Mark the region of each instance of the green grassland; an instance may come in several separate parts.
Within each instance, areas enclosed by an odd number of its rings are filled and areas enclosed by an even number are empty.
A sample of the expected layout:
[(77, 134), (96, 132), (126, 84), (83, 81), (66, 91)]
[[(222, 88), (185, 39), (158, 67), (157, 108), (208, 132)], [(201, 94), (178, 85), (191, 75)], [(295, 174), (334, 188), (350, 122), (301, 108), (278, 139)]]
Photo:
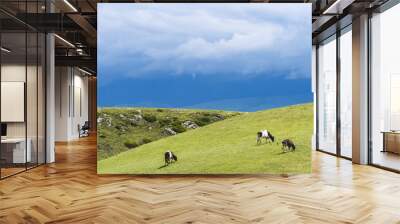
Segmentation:
[[(249, 113), (245, 113), (189, 131), (155, 141), (121, 153), (98, 162), (98, 174), (201, 174), (266, 173), (278, 174), (307, 173), (311, 172), (311, 151), (310, 147), (313, 124), (313, 104), (305, 104)], [(274, 134), (277, 141), (275, 143), (256, 145), (256, 132), (265, 128)], [(285, 138), (291, 138), (296, 143), (296, 152), (283, 152), (280, 143)], [(165, 150), (172, 150), (178, 157), (178, 161), (164, 168), (164, 154)]]
[(229, 112), (213, 110), (197, 110), (181, 109), (149, 108), (100, 108), (98, 111), (98, 148), (97, 159), (101, 160), (128, 150), (132, 150), (142, 145), (170, 136), (171, 134), (165, 133), (165, 129), (168, 128), (179, 134), (193, 129), (185, 128), (182, 124), (186, 121), (191, 121), (200, 127), (241, 114), (237, 112)]

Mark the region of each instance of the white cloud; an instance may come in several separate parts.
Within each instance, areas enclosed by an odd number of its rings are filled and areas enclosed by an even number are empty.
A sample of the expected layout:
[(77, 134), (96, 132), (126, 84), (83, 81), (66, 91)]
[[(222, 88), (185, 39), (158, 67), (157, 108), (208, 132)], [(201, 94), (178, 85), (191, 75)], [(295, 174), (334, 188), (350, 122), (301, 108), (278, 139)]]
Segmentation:
[[(282, 73), (288, 70), (288, 77), (293, 78), (293, 74), (301, 74), (308, 71), (307, 66), (303, 65), (311, 59), (304, 60), (304, 57), (311, 56), (311, 23), (310, 6), (305, 4), (244, 4), (99, 4), (99, 51), (100, 75), (113, 76), (110, 71), (114, 68), (119, 71), (121, 75), (132, 76), (145, 76), (151, 74), (174, 75), (209, 75), (228, 74), (232, 76), (251, 76)], [(102, 67), (106, 72), (102, 73)]]

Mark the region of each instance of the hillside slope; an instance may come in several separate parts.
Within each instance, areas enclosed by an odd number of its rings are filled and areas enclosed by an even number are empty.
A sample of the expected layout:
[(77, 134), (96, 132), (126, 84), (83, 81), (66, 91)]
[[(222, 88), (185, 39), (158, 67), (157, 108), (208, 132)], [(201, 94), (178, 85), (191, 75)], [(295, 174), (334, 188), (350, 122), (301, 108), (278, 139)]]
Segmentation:
[(241, 114), (237, 112), (231, 112), (212, 110), (171, 109), (163, 108), (127, 108), (100, 108), (98, 111), (98, 148), (97, 159), (101, 160), (117, 154), (160, 139), (173, 135), (187, 131), (232, 117)]
[[(250, 113), (246, 113), (187, 132), (159, 140), (119, 154), (98, 162), (98, 174), (151, 174), (155, 173), (166, 174), (172, 173), (183, 174), (190, 173), (194, 174), (213, 173), (273, 173), (277, 174), (286, 173), (303, 173), (311, 171), (311, 154), (310, 143), (313, 125), (313, 104), (305, 104)], [(262, 129), (267, 129), (274, 134), (279, 143), (256, 145), (256, 132)], [(280, 142), (285, 138), (291, 138), (295, 143), (297, 148), (295, 152), (282, 153)], [(164, 168), (164, 155), (165, 150), (172, 150), (178, 157), (178, 162)]]

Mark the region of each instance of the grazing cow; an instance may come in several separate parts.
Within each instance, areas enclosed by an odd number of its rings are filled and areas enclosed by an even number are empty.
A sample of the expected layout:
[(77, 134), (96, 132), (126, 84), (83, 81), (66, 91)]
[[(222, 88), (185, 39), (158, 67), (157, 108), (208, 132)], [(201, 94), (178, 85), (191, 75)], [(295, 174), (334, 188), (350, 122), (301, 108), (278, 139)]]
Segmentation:
[(257, 132), (257, 144), (260, 144), (262, 142), (262, 138), (265, 138), (267, 143), (268, 142), (270, 142), (268, 141), (274, 142), (275, 138), (270, 132), (266, 130), (262, 130), (262, 131)]
[(286, 139), (282, 141), (282, 150), (284, 151), (288, 150), (292, 150), (294, 151), (296, 147), (294, 143), (290, 139)]
[(167, 151), (164, 153), (165, 161), (165, 166), (169, 165), (170, 163), (175, 162), (178, 160), (176, 155), (172, 152), (171, 151)]

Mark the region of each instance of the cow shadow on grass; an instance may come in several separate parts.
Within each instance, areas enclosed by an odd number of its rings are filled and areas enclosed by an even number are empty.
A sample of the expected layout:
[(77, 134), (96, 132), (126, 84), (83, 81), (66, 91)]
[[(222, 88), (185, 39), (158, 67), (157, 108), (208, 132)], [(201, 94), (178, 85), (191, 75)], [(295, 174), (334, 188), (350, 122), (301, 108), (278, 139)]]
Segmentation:
[(165, 165), (163, 165), (157, 168), (160, 169), (164, 168), (168, 166), (166, 163)]
[(261, 143), (257, 144), (252, 145), (258, 147), (263, 146), (272, 146), (275, 144), (273, 143)]
[(173, 163), (169, 164), (165, 164), (159, 167), (158, 168), (158, 169), (162, 169), (167, 167), (173, 164)]
[(277, 155), (281, 155), (289, 153), (293, 153), (296, 151), (282, 151), (280, 152), (275, 154)]
[(287, 153), (289, 152), (282, 151), (276, 154), (277, 155), (282, 155)]

